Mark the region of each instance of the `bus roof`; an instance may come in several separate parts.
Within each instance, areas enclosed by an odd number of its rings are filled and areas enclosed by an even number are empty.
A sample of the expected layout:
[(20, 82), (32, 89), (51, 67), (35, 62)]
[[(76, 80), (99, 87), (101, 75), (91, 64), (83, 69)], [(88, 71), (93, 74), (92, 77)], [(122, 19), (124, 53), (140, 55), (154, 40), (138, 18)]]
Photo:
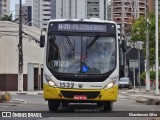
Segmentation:
[(91, 18), (93, 19), (52, 19), (48, 21), (51, 22), (61, 22), (66, 21), (70, 22), (68, 21), (75, 22), (83, 22), (81, 21), (88, 22), (92, 22), (105, 23), (111, 23), (116, 24), (116, 22), (112, 21), (102, 20), (95, 18)]

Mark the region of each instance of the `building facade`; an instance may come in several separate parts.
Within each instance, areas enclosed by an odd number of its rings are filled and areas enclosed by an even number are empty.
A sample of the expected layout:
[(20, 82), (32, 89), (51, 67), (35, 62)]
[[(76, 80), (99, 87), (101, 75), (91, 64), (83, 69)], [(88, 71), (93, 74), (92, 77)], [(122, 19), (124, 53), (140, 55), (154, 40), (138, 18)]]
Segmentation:
[[(0, 21), (0, 70), (0, 91), (17, 91), (18, 89), (18, 51), (19, 37), (18, 32), (19, 28), (18, 24), (12, 22), (4, 21)], [(23, 34), (23, 77), (24, 85), (23, 83), (24, 90), (34, 90), (41, 89), (43, 79), (42, 75), (43, 71), (43, 54), (44, 49), (39, 47), (39, 38), (41, 30), (40, 29), (24, 25), (23, 28), (23, 32), (27, 34)]]
[(0, 19), (5, 15), (9, 15), (10, 14), (9, 10), (10, 12), (10, 0), (0, 0)]
[(54, 18), (63, 19), (86, 19), (95, 18), (99, 18), (103, 20), (108, 20), (108, 0), (53, 0), (52, 4), (55, 4), (56, 2), (56, 7), (55, 12), (53, 12), (52, 17), (57, 16)]
[(25, 3), (27, 5), (31, 5), (32, 7), (32, 26), (42, 28), (46, 28), (48, 20), (53, 19), (86, 19), (95, 18), (99, 18), (103, 20), (109, 20), (108, 13), (108, 0), (26, 0)]
[[(32, 26), (32, 21), (31, 23), (32, 19), (32, 6), (26, 5), (28, 4), (23, 4), (22, 7), (22, 23), (23, 25), (27, 25)], [(16, 13), (15, 11), (15, 17), (18, 18), (19, 16), (19, 4), (16, 4), (15, 7), (16, 11), (15, 9)]]
[(129, 36), (131, 33), (131, 26), (136, 19), (140, 17), (138, 16), (145, 15), (147, 11), (147, 5), (146, 0), (125, 0), (127, 1), (123, 0), (111, 0), (111, 13), (112, 17), (111, 17), (113, 21), (117, 22), (120, 26), (122, 34), (127, 35), (125, 36)]
[(148, 0), (148, 13), (154, 12), (155, 10), (155, 2), (154, 4), (155, 0)]
[(47, 24), (47, 23), (51, 18), (51, 0), (40, 0), (40, 28), (46, 28)]

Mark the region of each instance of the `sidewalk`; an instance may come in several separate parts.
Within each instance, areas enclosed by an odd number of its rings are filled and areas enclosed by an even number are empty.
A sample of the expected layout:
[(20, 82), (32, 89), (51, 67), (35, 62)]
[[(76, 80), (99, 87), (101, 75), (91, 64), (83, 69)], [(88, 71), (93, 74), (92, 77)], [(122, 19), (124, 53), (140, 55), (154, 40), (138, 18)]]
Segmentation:
[[(40, 91), (21, 91), (23, 92), (19, 91), (6, 91), (4, 92), (5, 91), (0, 91), (0, 103), (13, 102), (11, 98), (11, 95), (43, 95), (43, 91), (42, 90)], [(18, 100), (14, 100), (14, 102), (18, 102), (16, 101), (20, 102), (22, 102)]]
[[(155, 89), (152, 88), (149, 92), (146, 92), (146, 90), (143, 86), (143, 89), (142, 87), (140, 92), (138, 87), (137, 89), (136, 87), (135, 91), (134, 89), (129, 89), (119, 90), (118, 98), (119, 96), (119, 98), (133, 100), (140, 103), (144, 103), (150, 105), (160, 105), (160, 95), (156, 96), (158, 95), (155, 95)], [(6, 92), (9, 93), (6, 95), (43, 95), (43, 90), (39, 90), (41, 91), (26, 91), (20, 92), (22, 91), (18, 92), (20, 91), (10, 91)], [(1, 97), (4, 95), (1, 95), (2, 93), (1, 91), (0, 93), (0, 103), (2, 98), (3, 99), (5, 97)], [(6, 98), (8, 99), (9, 102), (11, 99), (11, 97)]]
[(4, 102), (9, 101), (11, 100), (11, 96), (9, 92), (1, 92), (0, 90), (0, 103)]
[(122, 98), (131, 100), (135, 100), (136, 102), (143, 103), (150, 105), (160, 105), (160, 95), (155, 95), (155, 89), (152, 88), (149, 92), (146, 92), (146, 89), (144, 87), (139, 90), (139, 88), (128, 90), (124, 91), (126, 92), (119, 90), (119, 97)]
[(10, 91), (8, 92), (12, 95), (43, 95), (43, 90), (38, 90), (40, 91)]

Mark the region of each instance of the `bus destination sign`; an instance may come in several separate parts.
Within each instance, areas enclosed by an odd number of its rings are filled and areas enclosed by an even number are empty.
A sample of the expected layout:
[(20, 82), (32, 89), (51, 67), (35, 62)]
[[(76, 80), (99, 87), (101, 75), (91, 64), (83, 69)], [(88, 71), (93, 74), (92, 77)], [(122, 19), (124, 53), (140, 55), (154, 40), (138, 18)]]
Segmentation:
[(55, 24), (56, 23), (52, 24), (53, 27), (51, 28), (57, 31), (67, 31), (72, 32), (70, 31), (79, 32), (107, 32), (107, 25), (105, 24), (101, 25), (103, 24), (91, 24), (83, 23), (85, 24), (80, 23), (82, 24), (72, 23), (59, 23)]
[(90, 24), (65, 24), (59, 23), (58, 26), (58, 31), (81, 31), (81, 32), (83, 31), (88, 32), (86, 31), (91, 32), (106, 32), (106, 25), (102, 25)]

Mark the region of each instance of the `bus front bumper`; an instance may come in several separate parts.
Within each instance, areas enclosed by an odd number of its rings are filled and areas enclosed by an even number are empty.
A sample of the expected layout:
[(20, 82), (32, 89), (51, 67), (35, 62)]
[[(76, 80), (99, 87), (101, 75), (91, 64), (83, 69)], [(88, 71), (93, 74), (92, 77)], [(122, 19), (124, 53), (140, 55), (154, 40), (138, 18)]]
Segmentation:
[[(59, 100), (76, 101), (94, 101), (92, 102), (97, 101), (111, 101), (115, 102), (117, 100), (118, 90), (118, 86), (112, 87), (114, 88), (106, 89), (72, 89), (58, 88), (54, 88), (46, 84), (43, 84), (44, 95), (44, 99), (47, 100)], [(76, 98), (78, 97), (76, 96), (80, 96), (80, 99), (74, 99)], [(82, 100), (81, 98), (82, 96)]]

